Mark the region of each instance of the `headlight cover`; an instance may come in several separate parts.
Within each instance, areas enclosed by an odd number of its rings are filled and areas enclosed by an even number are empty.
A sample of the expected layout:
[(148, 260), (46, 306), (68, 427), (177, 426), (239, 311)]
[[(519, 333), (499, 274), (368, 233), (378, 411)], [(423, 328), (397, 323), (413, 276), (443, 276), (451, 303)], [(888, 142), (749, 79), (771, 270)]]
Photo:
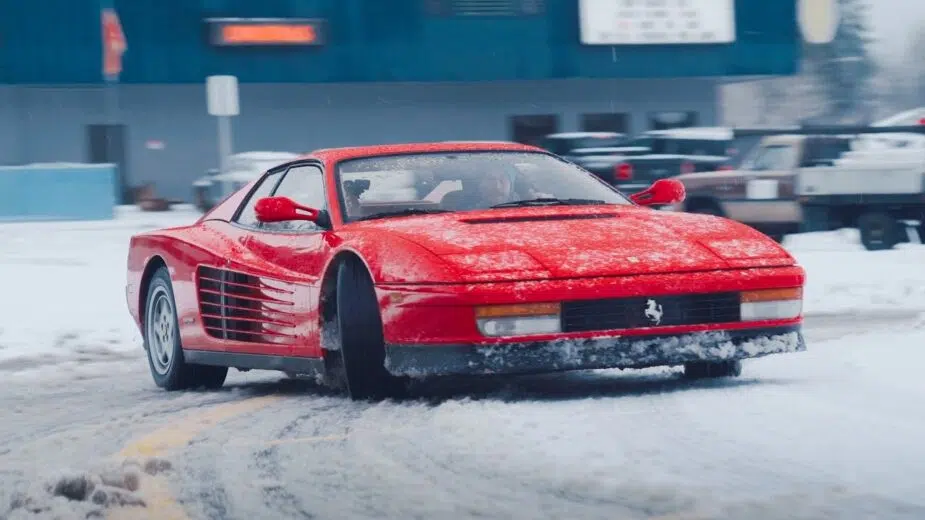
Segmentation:
[(481, 306), (475, 309), (477, 327), (482, 335), (490, 337), (499, 337), (544, 334), (552, 334), (561, 332), (560, 303), (540, 303), (538, 304), (520, 304)]
[(740, 294), (740, 313), (742, 321), (757, 321), (798, 318), (802, 313), (803, 291), (801, 287), (788, 288), (752, 291), (745, 291)]

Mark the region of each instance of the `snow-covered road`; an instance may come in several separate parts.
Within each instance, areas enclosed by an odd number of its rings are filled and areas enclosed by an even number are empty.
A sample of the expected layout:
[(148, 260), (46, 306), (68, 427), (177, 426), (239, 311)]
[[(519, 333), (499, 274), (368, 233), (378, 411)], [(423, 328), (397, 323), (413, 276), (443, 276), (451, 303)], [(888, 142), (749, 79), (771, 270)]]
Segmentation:
[(508, 379), (449, 381), (427, 384), (409, 401), (363, 405), (272, 373), (232, 373), (226, 388), (218, 392), (164, 393), (153, 387), (122, 297), (125, 239), (137, 229), (190, 220), (190, 215), (129, 215), (114, 224), (0, 225), (0, 284), (23, 297), (0, 300), (0, 373), (5, 381), (0, 404), (0, 519), (10, 503), (22, 504), (24, 490), (32, 505), (12, 511), (11, 518), (83, 518), (99, 506), (51, 498), (41, 483), (82, 472), (118, 467), (122, 456), (163, 457), (173, 468), (159, 477), (144, 476), (141, 493), (149, 507), (110, 510), (108, 518), (206, 519), (293, 518), (533, 518), (680, 519), (925, 518), (925, 415), (918, 412), (925, 397), (921, 368), (925, 359), (925, 325), (918, 315), (925, 307), (925, 248), (916, 245), (881, 253), (859, 251), (849, 232), (789, 238), (788, 244), (809, 271), (806, 333), (809, 351), (748, 361), (741, 379), (691, 383), (664, 369), (630, 372), (601, 371)]

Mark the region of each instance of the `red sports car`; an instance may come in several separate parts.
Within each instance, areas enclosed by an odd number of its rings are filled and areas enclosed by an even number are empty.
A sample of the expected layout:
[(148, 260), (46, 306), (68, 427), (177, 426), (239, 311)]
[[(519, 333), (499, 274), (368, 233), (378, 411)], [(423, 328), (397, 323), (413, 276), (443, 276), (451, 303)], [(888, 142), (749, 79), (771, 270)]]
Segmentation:
[(401, 390), (410, 378), (456, 374), (495, 374), (682, 365), (689, 377), (738, 376), (743, 358), (806, 350), (801, 330), (804, 271), (775, 241), (745, 225), (715, 216), (656, 211), (651, 206), (683, 201), (684, 187), (674, 180), (662, 180), (629, 198), (592, 174), (542, 149), (513, 143), (457, 142), (323, 149), (268, 171), (190, 225), (142, 233), (132, 237), (128, 258), (127, 303), (140, 328), (155, 384), (169, 390), (223, 385), (228, 368), (277, 370), (302, 376), (309, 375), (346, 390), (355, 399), (383, 398)]

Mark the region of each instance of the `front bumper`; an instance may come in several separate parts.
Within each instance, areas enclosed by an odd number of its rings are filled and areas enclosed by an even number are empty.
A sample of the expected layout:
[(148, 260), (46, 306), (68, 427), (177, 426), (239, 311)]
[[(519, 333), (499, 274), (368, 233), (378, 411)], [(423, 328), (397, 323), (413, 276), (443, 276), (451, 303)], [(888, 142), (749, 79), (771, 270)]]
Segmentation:
[(538, 373), (588, 369), (633, 368), (679, 365), (691, 362), (737, 360), (774, 354), (805, 351), (806, 347), (800, 324), (770, 328), (704, 332), (651, 336), (613, 336), (524, 343), (509, 343), (485, 345), (386, 345), (386, 369), (395, 376), (423, 377), (445, 375), (512, 374)]

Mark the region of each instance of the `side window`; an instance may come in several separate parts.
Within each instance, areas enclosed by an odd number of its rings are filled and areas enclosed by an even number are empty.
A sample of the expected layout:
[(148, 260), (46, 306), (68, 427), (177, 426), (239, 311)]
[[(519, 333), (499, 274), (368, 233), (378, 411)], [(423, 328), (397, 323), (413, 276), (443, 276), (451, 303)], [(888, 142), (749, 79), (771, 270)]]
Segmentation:
[(769, 145), (758, 151), (753, 157), (747, 169), (758, 171), (781, 170), (788, 170), (794, 166), (795, 160), (795, 147), (791, 145)]
[[(299, 165), (289, 169), (277, 187), (273, 195), (287, 197), (299, 204), (320, 210), (327, 210), (327, 205), (322, 171), (319, 167), (312, 165)], [(264, 229), (273, 230), (298, 231), (320, 231), (322, 228), (313, 222), (307, 221), (291, 221), (263, 225)]]
[(671, 147), (670, 144), (672, 140), (669, 138), (661, 137), (657, 137), (652, 140), (650, 148), (650, 154), (667, 154), (672, 153), (670, 150)]
[(802, 159), (801, 157), (800, 167), (805, 167), (828, 166), (832, 165), (834, 160), (840, 157), (841, 155), (850, 150), (850, 141), (846, 139), (816, 138), (812, 138), (805, 139)]
[(261, 180), (256, 188), (246, 200), (242, 203), (242, 207), (238, 216), (235, 220), (238, 224), (251, 227), (257, 227), (261, 224), (257, 220), (254, 208), (257, 201), (262, 198), (269, 196), (278, 182), (282, 175), (283, 170), (272, 172), (267, 175)]

